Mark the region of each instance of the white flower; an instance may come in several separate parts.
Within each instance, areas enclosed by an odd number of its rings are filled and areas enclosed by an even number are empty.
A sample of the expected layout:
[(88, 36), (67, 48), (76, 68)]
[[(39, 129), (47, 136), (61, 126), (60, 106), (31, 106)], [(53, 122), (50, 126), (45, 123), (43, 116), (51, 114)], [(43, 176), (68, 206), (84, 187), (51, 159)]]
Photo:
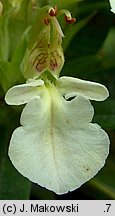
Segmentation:
[(114, 14), (115, 12), (115, 0), (110, 0), (111, 10)]
[[(92, 178), (103, 167), (109, 152), (109, 139), (106, 133), (99, 125), (91, 123), (94, 113), (94, 111), (89, 99), (100, 101), (106, 99), (108, 96), (108, 91), (104, 86), (100, 84), (69, 77), (60, 77), (53, 85), (49, 82), (45, 82), (42, 80), (28, 80), (26, 84), (18, 85), (11, 88), (7, 93), (5, 99), (8, 104), (13, 105), (27, 104), (22, 112), (20, 121), (22, 126), (18, 127), (14, 132), (10, 141), (9, 154), (11, 160), (13, 164), (20, 173), (32, 181), (58, 194), (62, 194), (80, 187), (84, 183)], [(70, 101), (66, 100), (74, 96), (76, 97)]]

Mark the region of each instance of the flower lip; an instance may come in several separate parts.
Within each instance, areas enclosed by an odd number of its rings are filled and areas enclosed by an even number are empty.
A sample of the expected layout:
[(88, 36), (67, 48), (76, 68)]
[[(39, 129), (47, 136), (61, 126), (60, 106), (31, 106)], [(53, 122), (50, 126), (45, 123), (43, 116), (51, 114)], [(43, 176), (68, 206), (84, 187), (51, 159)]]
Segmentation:
[(90, 123), (94, 114), (92, 105), (88, 99), (80, 95), (71, 101), (65, 101), (59, 93), (54, 85), (49, 86), (45, 86), (42, 97), (35, 97), (31, 100), (29, 100), (22, 113), (20, 122), (22, 126), (16, 129), (13, 134), (10, 143), (9, 152), (9, 156), (16, 169), (24, 176), (30, 179), (31, 181), (43, 186), (50, 190), (51, 190), (58, 194), (63, 194), (76, 189), (96, 175), (99, 170), (103, 167), (109, 152), (109, 139), (106, 133), (96, 124)]

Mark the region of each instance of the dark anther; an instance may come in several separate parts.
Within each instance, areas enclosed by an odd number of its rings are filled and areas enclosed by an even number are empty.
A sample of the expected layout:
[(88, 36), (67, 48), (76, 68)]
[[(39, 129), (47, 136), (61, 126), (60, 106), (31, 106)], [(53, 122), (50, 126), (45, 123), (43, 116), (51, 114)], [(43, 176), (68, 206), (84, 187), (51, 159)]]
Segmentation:
[(47, 17), (44, 19), (44, 23), (47, 25), (48, 25), (50, 21), (49, 20)]
[(75, 23), (76, 22), (76, 18), (72, 18), (65, 16), (65, 19), (67, 23)]
[(57, 14), (57, 7), (56, 6), (50, 10), (49, 13), (50, 16), (56, 16)]

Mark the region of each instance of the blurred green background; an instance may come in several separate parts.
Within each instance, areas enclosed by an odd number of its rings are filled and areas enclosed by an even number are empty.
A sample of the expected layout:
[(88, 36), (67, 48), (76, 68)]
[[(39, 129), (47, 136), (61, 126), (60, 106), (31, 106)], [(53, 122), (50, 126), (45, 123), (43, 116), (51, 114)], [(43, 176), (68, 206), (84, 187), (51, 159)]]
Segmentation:
[[(86, 199), (95, 199), (99, 200), (104, 199), (115, 199), (115, 15), (110, 10), (109, 0), (84, 0), (80, 1), (76, 0), (23, 0), (2, 0), (3, 6), (3, 11), (0, 17), (0, 199), (16, 200), (29, 199)], [(27, 46), (29, 34), (29, 28), (34, 22), (36, 18), (38, 8), (48, 4), (53, 6), (57, 5), (59, 9), (64, 8), (68, 9), (72, 12), (72, 16), (76, 18), (77, 22), (71, 25), (65, 23), (63, 18), (59, 19), (65, 36), (63, 40), (63, 47), (65, 55), (65, 64), (61, 73), (61, 75), (67, 75), (101, 83), (105, 85), (109, 90), (110, 96), (105, 102), (92, 102), (95, 109), (95, 115), (93, 121), (99, 124), (109, 135), (111, 142), (110, 154), (104, 167), (93, 179), (83, 185), (79, 189), (64, 195), (58, 195), (33, 183), (32, 183), (17, 172), (11, 163), (7, 155), (10, 138), (13, 131), (19, 124), (20, 115), (22, 107), (7, 106), (4, 100), (4, 96), (7, 90), (12, 86), (24, 82), (24, 79), (21, 73), (20, 66)]]

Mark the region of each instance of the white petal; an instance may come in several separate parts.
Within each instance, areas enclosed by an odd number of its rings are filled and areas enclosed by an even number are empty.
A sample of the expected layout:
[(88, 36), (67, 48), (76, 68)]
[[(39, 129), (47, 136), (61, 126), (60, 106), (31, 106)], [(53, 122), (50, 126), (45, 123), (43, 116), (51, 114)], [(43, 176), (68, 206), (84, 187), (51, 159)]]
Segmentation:
[[(58, 121), (58, 115), (60, 119), (61, 114), (63, 119), (64, 117), (63, 124), (65, 121), (65, 126), (68, 126), (68, 123), (73, 124), (76, 122), (76, 127), (79, 127), (89, 122), (91, 122), (92, 118), (93, 118), (94, 112), (93, 108), (91, 104), (88, 100), (81, 96), (77, 96), (75, 99), (70, 102), (71, 101), (66, 101), (65, 99), (60, 97), (60, 96), (61, 95), (57, 96), (58, 95), (55, 91), (52, 98), (46, 88), (46, 91), (44, 97), (40, 98), (37, 98), (37, 97), (28, 103), (24, 109), (21, 116), (21, 125), (28, 128), (30, 131), (33, 129), (38, 131), (39, 124), (41, 125), (42, 122), (46, 120), (47, 122), (49, 119), (49, 125), (51, 122), (50, 116), (51, 118), (52, 116), (53, 111), (56, 116), (56, 120), (54, 121)], [(73, 123), (73, 116), (75, 114), (75, 120)], [(48, 126), (51, 127), (51, 125)], [(53, 101), (54, 99), (54, 103)]]
[(104, 164), (109, 150), (109, 140), (107, 135), (98, 125), (89, 123), (91, 121), (93, 113), (93, 109), (89, 101), (85, 98), (81, 96), (76, 97), (73, 101), (66, 101), (62, 98), (60, 96), (56, 90), (53, 88), (45, 91), (44, 97), (32, 100), (26, 106), (22, 114), (21, 120), (22, 126), (16, 129), (12, 136), (9, 151), (9, 155), (12, 162), (16, 168), (21, 174), (30, 179), (30, 180), (51, 190), (58, 194), (62, 194), (74, 190), (93, 177)]
[(106, 87), (105, 86), (98, 83), (87, 81), (86, 81), (79, 79), (71, 77), (62, 77), (57, 80), (57, 86), (62, 94), (65, 95), (66, 99), (76, 96), (78, 94), (80, 94), (86, 97), (91, 100), (101, 101), (106, 99), (109, 95), (109, 93)]
[(114, 14), (115, 12), (115, 0), (110, 0), (111, 10)]
[(26, 84), (22, 84), (20, 85), (14, 86), (8, 90), (8, 91), (5, 96), (5, 100), (7, 104), (12, 105), (19, 105), (27, 103), (29, 100), (35, 97), (40, 95), (40, 91), (38, 87), (42, 86), (45, 83), (41, 80), (28, 80)]

